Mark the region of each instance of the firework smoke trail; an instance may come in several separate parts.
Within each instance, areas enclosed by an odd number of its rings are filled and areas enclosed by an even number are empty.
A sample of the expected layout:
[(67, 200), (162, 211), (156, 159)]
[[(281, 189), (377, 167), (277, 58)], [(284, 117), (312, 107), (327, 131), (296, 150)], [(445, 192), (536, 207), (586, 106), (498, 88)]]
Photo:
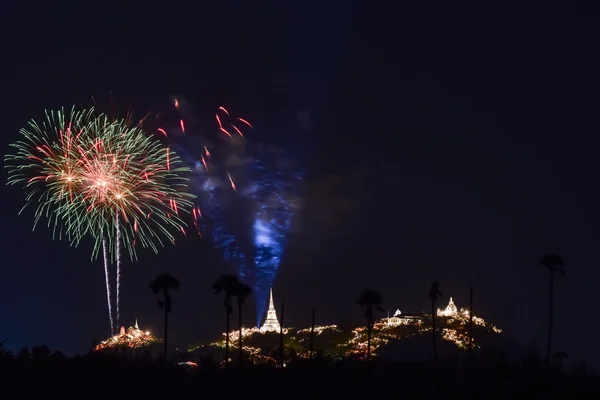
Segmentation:
[[(172, 122), (168, 128), (163, 125), (155, 130), (181, 153), (189, 164), (194, 166), (194, 176), (191, 186), (196, 188), (200, 207), (204, 213), (201, 223), (201, 228), (208, 231), (215, 246), (236, 269), (241, 280), (252, 286), (257, 306), (256, 320), (259, 325), (266, 308), (269, 290), (272, 285), (281, 260), (293, 216), (299, 208), (300, 188), (304, 172), (281, 146), (267, 146), (254, 142), (253, 125), (245, 118), (235, 118), (225, 107), (219, 107), (215, 116), (215, 124), (212, 129), (196, 129), (192, 123), (186, 123), (184, 133), (179, 122), (187, 119), (181, 101), (175, 100), (175, 114), (170, 118)], [(217, 134), (212, 136), (202, 133), (213, 130)]]
[(251, 198), (254, 204), (252, 216), (252, 233), (254, 248), (254, 255), (255, 275), (254, 279), (255, 295), (257, 299), (257, 322), (266, 311), (269, 290), (272, 286), (284, 252), (293, 217), (300, 208), (300, 188), (303, 178), (303, 170), (296, 165), (291, 164), (285, 153), (268, 148), (259, 147), (254, 149), (254, 161), (249, 169), (251, 173), (248, 180), (251, 184), (246, 186), (245, 195)]
[(119, 210), (117, 209), (115, 213), (115, 220), (116, 240), (115, 238), (116, 246), (116, 304), (116, 323), (117, 329), (120, 329), (120, 298), (121, 276), (121, 239)]
[[(131, 127), (127, 120), (112, 120), (104, 115), (96, 115), (93, 110), (77, 111), (73, 108), (70, 113), (60, 112), (46, 112), (46, 121), (40, 125), (32, 121), (27, 128), (21, 130), (21, 140), (11, 145), (15, 153), (5, 155), (5, 166), (8, 170), (8, 185), (19, 185), (31, 191), (25, 196), (26, 203), (22, 210), (29, 204), (37, 204), (34, 214), (34, 230), (40, 219), (45, 219), (52, 228), (54, 237), (65, 238), (75, 247), (87, 236), (95, 240), (91, 259), (96, 259), (101, 247), (107, 267), (109, 257), (117, 260), (120, 274), (122, 248), (126, 248), (132, 260), (137, 258), (136, 244), (158, 252), (158, 246), (164, 246), (165, 239), (174, 243), (173, 230), (182, 231), (187, 225), (180, 213), (190, 213), (195, 196), (187, 192), (189, 168), (185, 168), (177, 155), (138, 126)], [(112, 328), (116, 322), (109, 301), (109, 310)], [(116, 290), (120, 293), (120, 275)], [(106, 295), (110, 299), (110, 283)]]
[(112, 299), (110, 283), (110, 278), (108, 252), (107, 247), (106, 238), (102, 238), (103, 253), (103, 257), (105, 273), (105, 279), (107, 298), (109, 316), (111, 328), (111, 335), (115, 335), (115, 325), (112, 307)]

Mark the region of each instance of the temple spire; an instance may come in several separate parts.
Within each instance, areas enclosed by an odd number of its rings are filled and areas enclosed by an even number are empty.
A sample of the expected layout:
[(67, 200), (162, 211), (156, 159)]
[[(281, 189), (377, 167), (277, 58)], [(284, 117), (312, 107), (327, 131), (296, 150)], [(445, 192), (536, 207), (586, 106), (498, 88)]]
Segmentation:
[(456, 306), (451, 296), (447, 307), (443, 310), (442, 311), (439, 307), (437, 310), (437, 316), (452, 317), (456, 316), (458, 311)]
[(269, 306), (266, 319), (260, 330), (264, 332), (270, 331), (275, 332), (280, 332), (280, 325), (277, 318), (276, 311), (274, 305), (272, 287), (270, 290), (270, 297)]

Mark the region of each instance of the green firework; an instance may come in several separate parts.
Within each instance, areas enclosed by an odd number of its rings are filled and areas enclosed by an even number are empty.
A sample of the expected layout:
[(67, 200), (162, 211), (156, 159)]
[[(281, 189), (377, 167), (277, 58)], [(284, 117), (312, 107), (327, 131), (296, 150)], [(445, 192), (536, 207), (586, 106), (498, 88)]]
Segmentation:
[(28, 190), (25, 206), (35, 205), (34, 229), (41, 220), (46, 220), (57, 238), (65, 237), (76, 247), (84, 237), (91, 236), (94, 240), (93, 258), (97, 257), (103, 239), (108, 239), (113, 257), (118, 248), (117, 235), (132, 259), (137, 259), (136, 247), (152, 248), (155, 252), (167, 242), (174, 242), (176, 231), (184, 231), (187, 225), (184, 219), (193, 205), (194, 195), (187, 192), (189, 168), (184, 166), (177, 154), (137, 126), (130, 126), (126, 120), (113, 120), (102, 114), (96, 115), (93, 109), (78, 111), (73, 108), (67, 113), (63, 110), (46, 113), (46, 120), (41, 124), (32, 121), (27, 128), (21, 130), (22, 139), (11, 145), (15, 152), (5, 156), (9, 185), (19, 185)]

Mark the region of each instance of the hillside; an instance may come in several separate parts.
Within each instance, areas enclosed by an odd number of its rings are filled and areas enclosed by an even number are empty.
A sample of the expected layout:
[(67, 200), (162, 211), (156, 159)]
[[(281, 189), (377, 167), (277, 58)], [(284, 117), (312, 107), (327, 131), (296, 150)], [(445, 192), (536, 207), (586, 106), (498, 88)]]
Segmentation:
[[(374, 323), (372, 337), (372, 354), (383, 359), (419, 361), (431, 357), (432, 352), (431, 333), (431, 314), (414, 314), (406, 315), (397, 311), (394, 316), (378, 320)], [(345, 326), (329, 325), (327, 326), (315, 326), (313, 347), (316, 354), (324, 358), (335, 359), (361, 357), (366, 353), (367, 341), (367, 326)], [(436, 321), (439, 336), (438, 341), (439, 354), (444, 358), (459, 357), (468, 350), (470, 313), (462, 309), (458, 311), (451, 298), (445, 310), (438, 309)], [(280, 357), (280, 337), (278, 332), (255, 328), (242, 328), (243, 351), (245, 359), (257, 363), (275, 363)], [(522, 356), (525, 348), (514, 341), (504, 337), (502, 330), (477, 316), (473, 316), (473, 347), (477, 351), (490, 347), (505, 353), (509, 350)], [(299, 329), (291, 327), (283, 328), (284, 338), (285, 358), (290, 361), (310, 357), (311, 337), (311, 327)], [(189, 348), (189, 356), (208, 355), (222, 356), (225, 345), (225, 333), (223, 337), (213, 342), (194, 345)], [(239, 353), (239, 331), (235, 330), (230, 333), (230, 358), (235, 359)]]

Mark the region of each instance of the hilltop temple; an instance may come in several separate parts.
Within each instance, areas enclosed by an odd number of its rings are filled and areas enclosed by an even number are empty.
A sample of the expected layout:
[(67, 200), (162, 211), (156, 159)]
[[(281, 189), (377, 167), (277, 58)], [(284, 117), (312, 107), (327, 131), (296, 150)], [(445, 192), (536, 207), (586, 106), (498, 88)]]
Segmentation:
[(129, 348), (134, 349), (148, 346), (159, 341), (158, 338), (153, 335), (148, 331), (143, 331), (139, 329), (137, 318), (134, 326), (127, 329), (123, 326), (120, 329), (120, 333), (98, 344), (94, 349), (95, 351), (119, 348)]
[[(391, 316), (388, 315), (386, 322), (388, 326), (411, 325), (415, 324), (420, 325), (425, 320), (431, 319), (431, 315), (426, 313), (414, 314), (403, 314), (399, 309)], [(469, 317), (469, 310), (461, 308), (459, 311), (452, 298), (450, 297), (448, 305), (443, 309), (437, 307), (436, 316), (439, 317), (444, 317), (455, 318), (458, 316), (465, 317)]]
[(411, 325), (420, 325), (423, 321), (423, 316), (420, 314), (403, 314), (398, 308), (391, 318), (388, 314), (387, 321), (387, 326)]
[(267, 316), (265, 321), (260, 329), (261, 332), (280, 332), (281, 327), (277, 318), (276, 311), (274, 307), (272, 288), (270, 290), (270, 296), (269, 307), (267, 312)]
[(457, 307), (456, 306), (453, 301), (452, 297), (451, 296), (449, 302), (447, 306), (444, 310), (438, 308), (436, 313), (438, 317), (453, 317), (457, 315), (458, 311)]
[(439, 317), (455, 317), (458, 315), (465, 316), (463, 317), (468, 317), (469, 315), (469, 310), (467, 309), (461, 308), (460, 311), (459, 311), (453, 300), (451, 296), (449, 302), (447, 306), (444, 310), (438, 308), (436, 314)]

